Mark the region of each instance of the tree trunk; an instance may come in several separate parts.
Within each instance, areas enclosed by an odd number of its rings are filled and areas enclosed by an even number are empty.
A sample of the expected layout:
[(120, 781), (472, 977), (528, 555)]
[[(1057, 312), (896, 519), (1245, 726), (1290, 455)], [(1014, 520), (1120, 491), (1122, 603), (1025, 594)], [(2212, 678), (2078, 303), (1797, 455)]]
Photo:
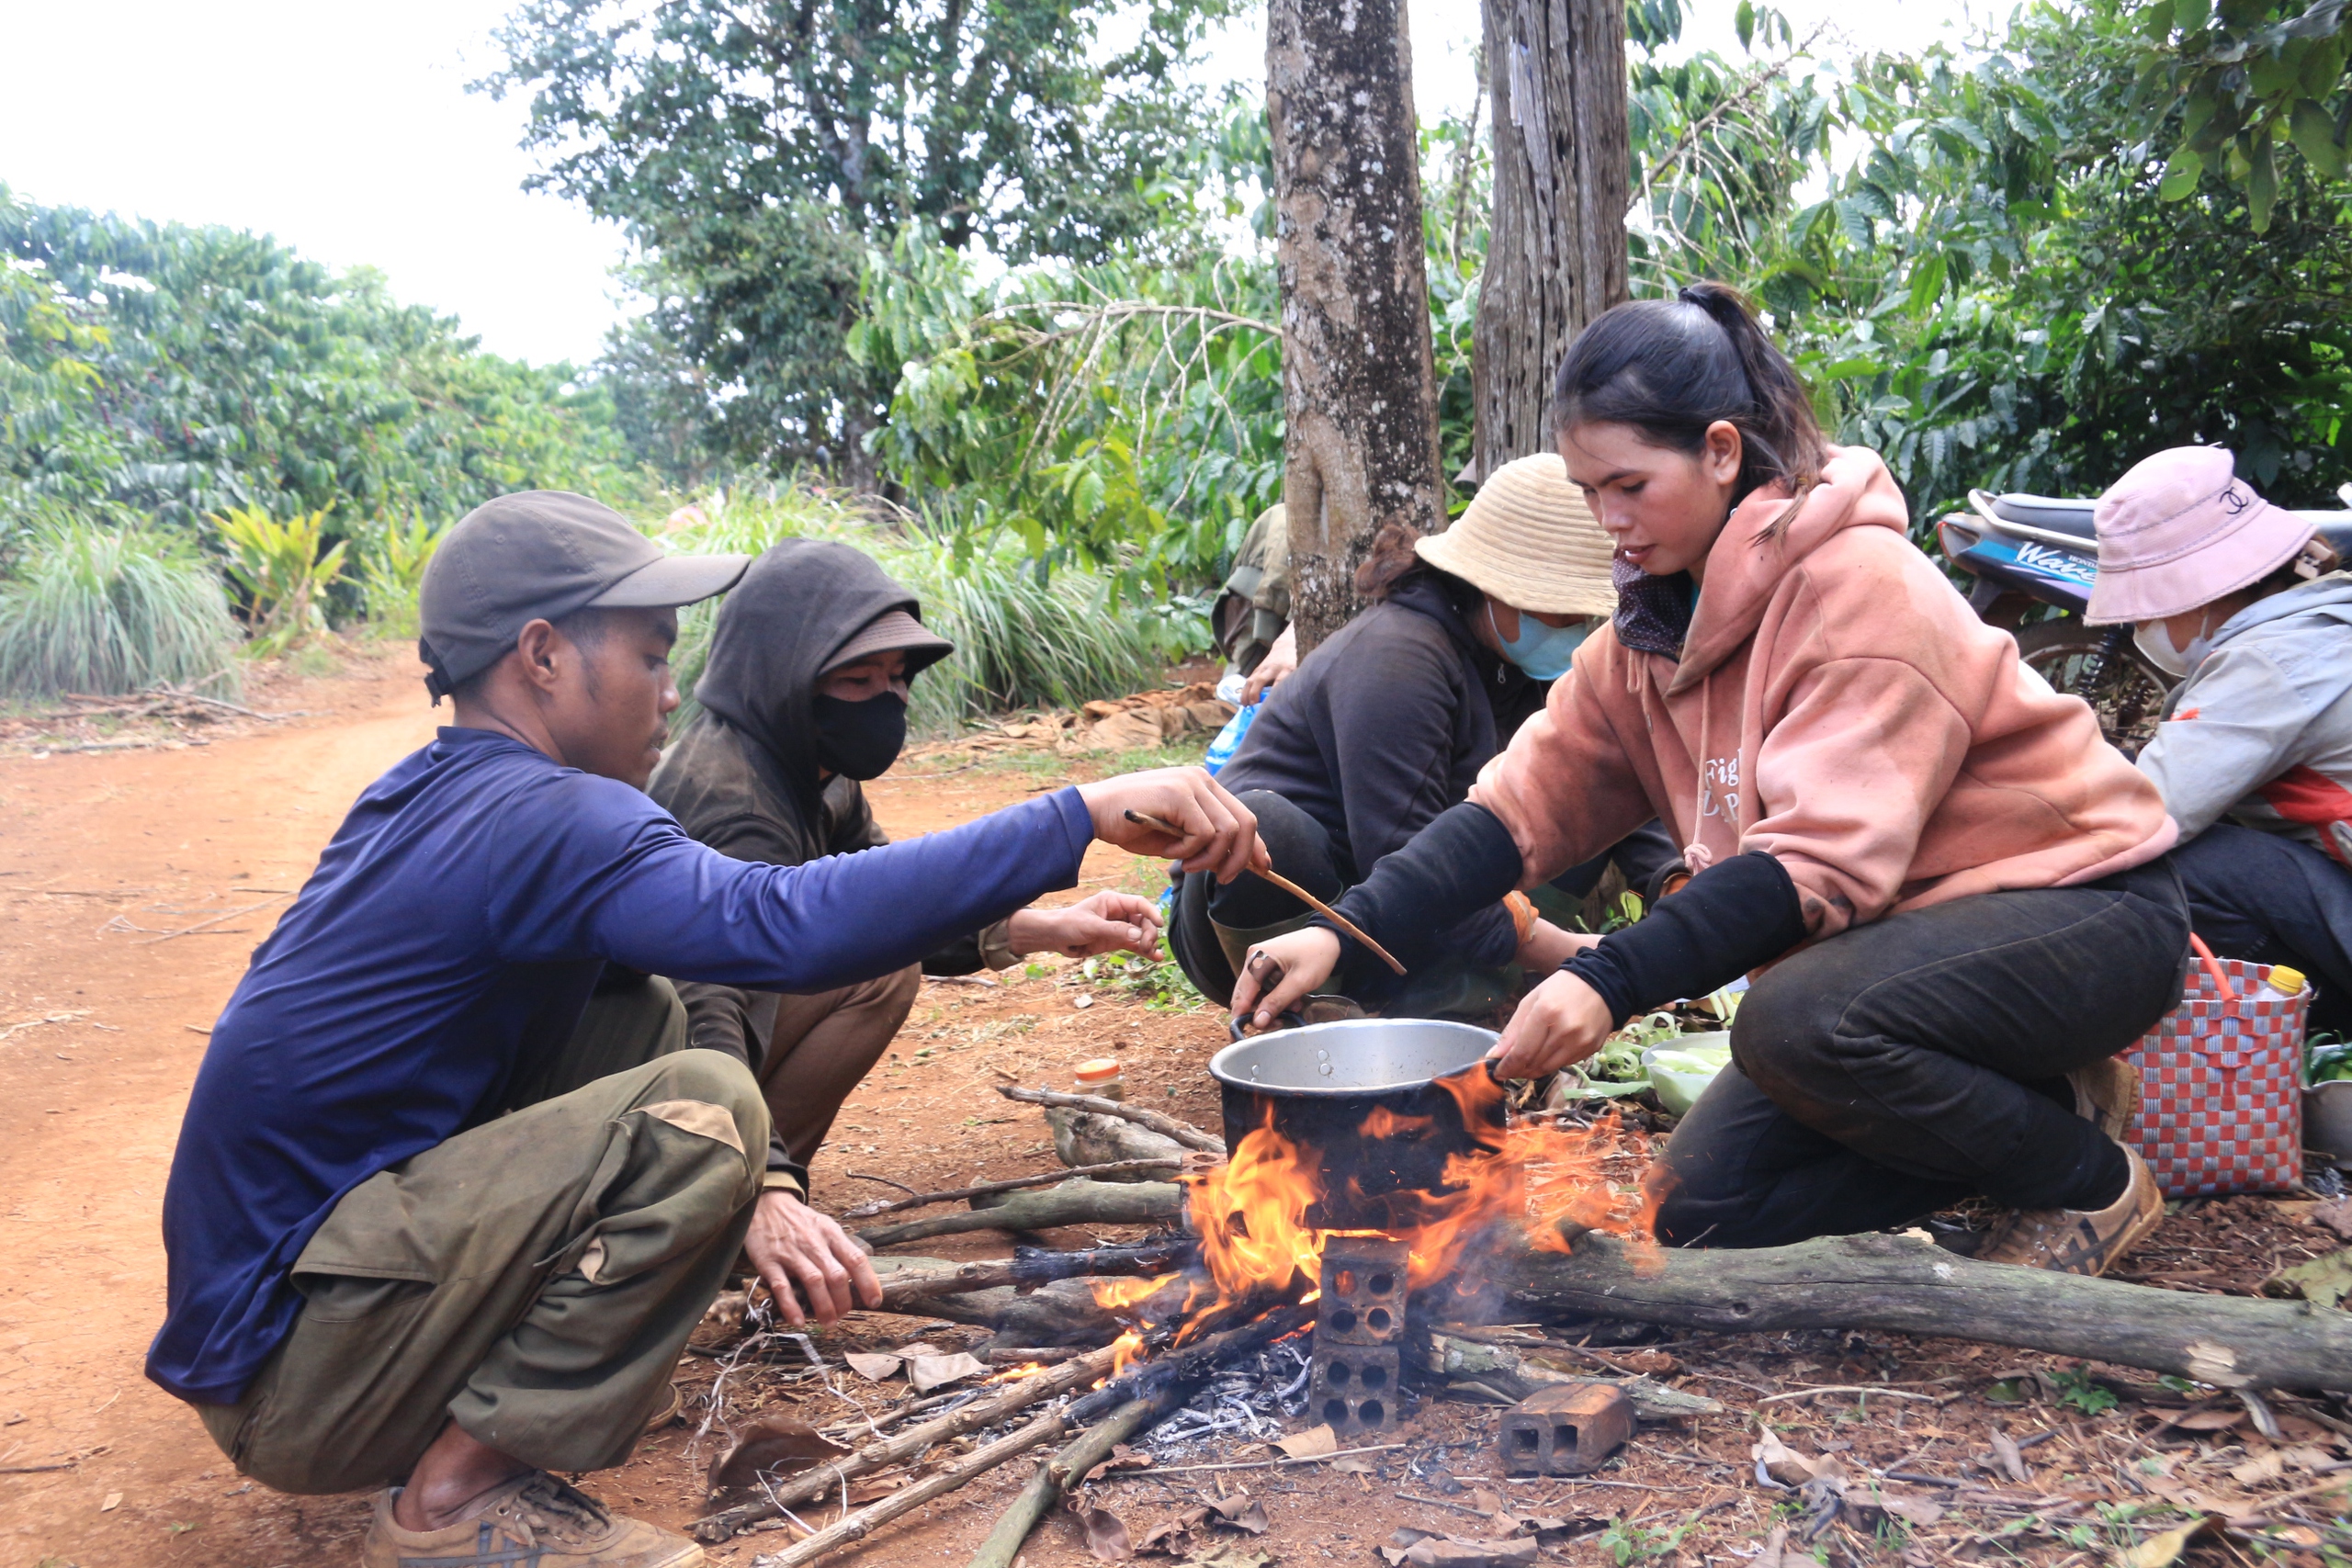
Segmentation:
[(1485, 60), (1493, 107), (1493, 213), (1474, 333), (1474, 476), (1478, 481), (1511, 459), (1551, 448), (1550, 389), (1569, 341), (1595, 316), (1629, 297), (1624, 216), (1629, 199), (1630, 164), (1623, 14), (1622, 0), (1482, 0)]
[(1765, 1332), (1802, 1328), (1864, 1328), (1953, 1337), (2142, 1368), (2232, 1388), (2312, 1390), (2352, 1388), (2352, 1314), (2304, 1302), (2260, 1301), (2189, 1293), (1966, 1259), (1914, 1235), (1860, 1235), (1753, 1250), (1668, 1249), (1646, 1262), (1604, 1236), (1577, 1239), (1572, 1255), (1505, 1249), (1490, 1260), (1490, 1274), (1521, 1320), (1599, 1317), (1729, 1332)]
[(1442, 520), (1436, 389), (1425, 270), (1417, 139), (1405, 0), (1271, 0), (1268, 28), (1269, 96), (1279, 230), (1277, 263), (1283, 309), (1287, 514), (1294, 623), (1301, 656), (1346, 622), (1358, 606), (1352, 578), (1378, 529), (1391, 522), (1427, 533)]

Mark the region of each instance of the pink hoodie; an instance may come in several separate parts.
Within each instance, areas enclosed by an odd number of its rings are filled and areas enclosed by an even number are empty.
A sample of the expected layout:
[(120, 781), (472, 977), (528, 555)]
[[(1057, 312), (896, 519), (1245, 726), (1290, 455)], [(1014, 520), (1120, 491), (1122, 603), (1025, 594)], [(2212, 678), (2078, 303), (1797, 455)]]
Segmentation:
[(1713, 548), (1680, 662), (1626, 649), (1610, 627), (1589, 637), (1546, 705), (1484, 770), (1469, 798), (1493, 810), (1515, 838), (1531, 886), (1597, 854), (1653, 815), (1678, 836), (1694, 870), (1741, 852), (1767, 851), (1791, 874), (1815, 939), (1894, 912), (1976, 893), (2086, 883), (2149, 861), (2170, 848), (2177, 833), (2154, 788), (2106, 742), (2084, 701), (2058, 694), (2019, 661), (2012, 637), (1980, 621), (1939, 570), (1907, 539), (1905, 503), (1882, 460), (1868, 449), (1831, 447), (1820, 483), (1805, 493), (1776, 539), (1756, 536), (1790, 506), (1786, 488), (1752, 495), (1736, 510)]

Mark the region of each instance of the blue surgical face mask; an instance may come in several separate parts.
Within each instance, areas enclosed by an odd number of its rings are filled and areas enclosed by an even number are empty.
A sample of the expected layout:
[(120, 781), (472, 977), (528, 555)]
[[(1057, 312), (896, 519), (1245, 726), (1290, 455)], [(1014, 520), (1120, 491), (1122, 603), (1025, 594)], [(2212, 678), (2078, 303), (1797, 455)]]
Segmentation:
[(1569, 671), (1574, 652), (1590, 632), (1590, 620), (1582, 618), (1563, 626), (1551, 626), (1522, 611), (1519, 615), (1520, 630), (1517, 639), (1503, 637), (1494, 615), (1493, 600), (1487, 601), (1490, 623), (1504, 656), (1532, 677), (1541, 681), (1556, 680)]

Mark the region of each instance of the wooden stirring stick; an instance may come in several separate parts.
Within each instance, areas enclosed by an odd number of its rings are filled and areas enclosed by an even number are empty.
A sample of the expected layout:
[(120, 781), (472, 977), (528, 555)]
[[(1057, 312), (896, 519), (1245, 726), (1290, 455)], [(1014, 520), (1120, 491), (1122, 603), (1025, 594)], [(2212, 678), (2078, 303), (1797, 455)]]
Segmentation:
[[(1250, 872), (1303, 901), (1383, 960), (1399, 977), (1407, 974), (1406, 968), (1391, 953), (1336, 910), (1290, 880), (1274, 872), (1251, 866)], [(1152, 814), (1131, 809), (1124, 811), (1125, 819), (1182, 839), (1190, 836), (1178, 827)]]

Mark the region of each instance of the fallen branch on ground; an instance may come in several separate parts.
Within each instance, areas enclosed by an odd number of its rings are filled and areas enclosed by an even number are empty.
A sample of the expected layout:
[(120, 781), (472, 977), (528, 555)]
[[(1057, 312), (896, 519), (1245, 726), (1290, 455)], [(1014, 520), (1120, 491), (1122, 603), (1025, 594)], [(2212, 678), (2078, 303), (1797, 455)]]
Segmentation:
[(912, 1208), (1057, 1184), (1074, 1178), (1097, 1178), (1179, 1169), (1184, 1162), (1178, 1158), (1147, 1158), (1082, 1166), (1026, 1177), (933, 1192), (917, 1192), (902, 1184), (879, 1177), (861, 1177), (899, 1188), (912, 1195), (899, 1200), (868, 1201), (843, 1211), (838, 1217), (844, 1221), (859, 1220)]
[(1188, 1385), (1172, 1382), (1153, 1393), (1129, 1401), (1042, 1465), (997, 1523), (970, 1562), (970, 1568), (1011, 1568), (1037, 1522), (1056, 1505), (1074, 1480), (1082, 1479), (1094, 1466), (1110, 1458), (1114, 1448), (1163, 1417), (1188, 1394)]
[(1080, 1110), (1130, 1120), (1171, 1138), (1186, 1147), (1223, 1156), (1228, 1153), (1223, 1140), (1191, 1124), (1156, 1111), (1105, 1098), (1011, 1085), (997, 1085), (997, 1093), (1017, 1101)]
[[(227, 910), (186, 927), (152, 934), (134, 945), (153, 945), (179, 937), (202, 932), (227, 920), (254, 912), (280, 900), (285, 895), (280, 895)], [(122, 923), (132, 931), (147, 931), (128, 921)]]
[(1060, 1437), (1072, 1425), (1067, 1412), (1054, 1412), (1042, 1416), (1005, 1437), (977, 1450), (963, 1462), (911, 1484), (776, 1553), (753, 1557), (752, 1568), (802, 1568), (842, 1546), (864, 1539), (876, 1529), (965, 1484), (1018, 1455)]
[(1151, 1224), (1176, 1220), (1184, 1211), (1183, 1190), (1174, 1183), (1109, 1183), (1074, 1178), (1055, 1188), (1012, 1193), (1002, 1202), (960, 1213), (951, 1213), (858, 1231), (858, 1237), (875, 1249), (932, 1236), (988, 1229), (1013, 1232), (1043, 1230), (1075, 1224)]
[(1496, 1258), (1497, 1276), (1516, 1305), (1552, 1318), (1602, 1318), (1745, 1333), (1808, 1328), (1864, 1328), (1953, 1337), (2142, 1368), (2235, 1389), (2352, 1388), (2352, 1315), (2306, 1303), (2201, 1295), (1967, 1259), (1916, 1235), (1862, 1235), (1752, 1250), (1666, 1249), (1652, 1261), (1637, 1261), (1621, 1243), (1597, 1235), (1579, 1238), (1571, 1255), (1529, 1251)]
[(306, 716), (309, 710), (288, 710), (276, 713), (266, 713), (228, 701), (205, 695), (159, 681), (146, 689), (150, 692), (176, 700), (219, 708), (240, 715), (274, 722), (290, 717)]
[(712, 1544), (725, 1541), (748, 1526), (820, 1498), (844, 1481), (913, 1457), (936, 1443), (989, 1425), (1028, 1405), (1092, 1382), (1111, 1370), (1115, 1354), (1108, 1347), (1015, 1383), (996, 1397), (969, 1404), (898, 1436), (868, 1444), (840, 1460), (778, 1484), (763, 1496), (699, 1519), (690, 1528), (698, 1540)]

